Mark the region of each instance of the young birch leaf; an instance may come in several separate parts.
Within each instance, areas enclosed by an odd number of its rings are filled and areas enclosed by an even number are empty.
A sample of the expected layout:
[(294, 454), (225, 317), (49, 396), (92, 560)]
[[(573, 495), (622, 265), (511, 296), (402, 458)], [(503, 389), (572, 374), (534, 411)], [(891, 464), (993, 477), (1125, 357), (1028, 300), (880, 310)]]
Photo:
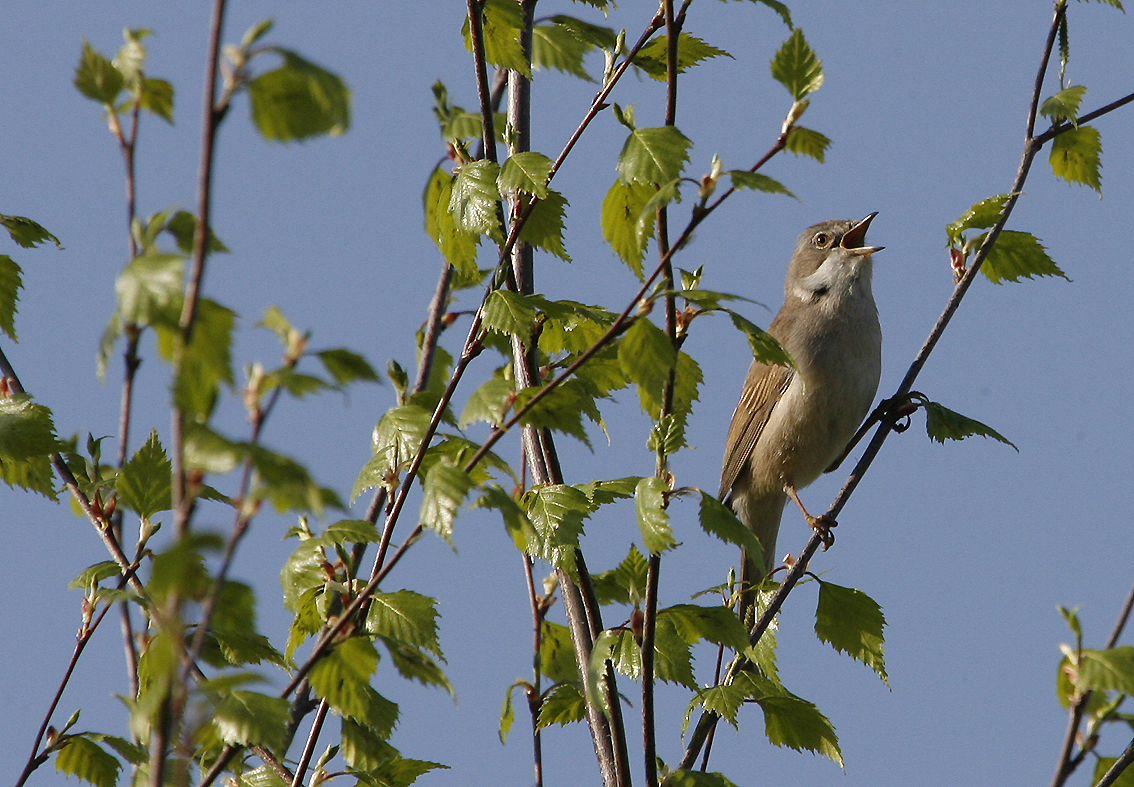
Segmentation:
[(799, 101), (809, 94), (819, 89), (823, 83), (824, 77), (820, 61), (806, 41), (801, 30), (796, 29), (780, 48), (771, 62), (771, 71), (773, 78), (782, 83), (795, 100)]
[(180, 310), (182, 295), (183, 256), (159, 252), (149, 252), (135, 257), (129, 261), (117, 278), (115, 287), (119, 311), (126, 323), (135, 325), (176, 324), (176, 317)]
[(642, 478), (638, 483), (635, 496), (637, 519), (644, 546), (653, 555), (657, 555), (676, 546), (666, 509), (666, 497), (667, 485), (662, 479), (653, 476)]
[[(703, 60), (722, 56), (733, 58), (728, 52), (713, 46), (698, 38), (683, 32), (678, 36), (677, 57), (677, 73), (682, 73)], [(652, 40), (641, 48), (632, 63), (660, 82), (666, 79), (667, 63), (668, 37), (664, 35)]]
[(567, 262), (572, 261), (563, 244), (564, 218), (567, 201), (559, 192), (548, 189), (545, 198), (541, 199), (534, 205), (528, 218), (519, 233), (519, 240), (554, 255)]
[(631, 269), (640, 280), (644, 277), (642, 263), (646, 244), (649, 236), (639, 234), (637, 230), (638, 220), (645, 205), (653, 195), (653, 189), (648, 185), (636, 183), (625, 183), (621, 180), (616, 180), (603, 200), (601, 218), (604, 239), (611, 244), (612, 249)]
[[(341, 750), (344, 760), (355, 770), (370, 772), (381, 767), (397, 756), (397, 750), (371, 728), (344, 717), (341, 721)], [(240, 787), (278, 787), (275, 783), (263, 784), (249, 781), (246, 775), (241, 781)], [(291, 787), (289, 783), (282, 783), (281, 787)]]
[(519, 192), (535, 195), (541, 199), (547, 196), (548, 191), (547, 187), (548, 175), (553, 162), (546, 156), (540, 153), (528, 151), (515, 154), (507, 159), (500, 169), (497, 182), (500, 193), (505, 194)]
[[(509, 70), (516, 70), (531, 80), (531, 72), (519, 41), (521, 29), (523, 25), (523, 10), (512, 0), (486, 0), (482, 7), (482, 24), (485, 59), (488, 63)], [(466, 17), (462, 30), (466, 47), (470, 53), (473, 49), (469, 19)]]
[(147, 77), (143, 79), (140, 103), (142, 108), (156, 115), (172, 125), (173, 117), (174, 88), (167, 80)]
[(961, 440), (974, 435), (992, 438), (1019, 450), (1014, 444), (991, 427), (944, 407), (936, 402), (927, 401), (922, 404), (926, 411), (927, 419), (926, 425), (928, 437), (943, 444), (946, 439)]
[(350, 123), (350, 91), (340, 77), (286, 49), (273, 47), (269, 50), (283, 57), (283, 64), (277, 69), (260, 74), (248, 83), (252, 120), (261, 135), (270, 141), (287, 142), (328, 134), (336, 136), (346, 131)]
[(620, 154), (617, 169), (623, 183), (638, 183), (656, 185), (677, 180), (689, 158), (689, 150), (693, 143), (674, 126), (664, 126), (657, 128), (639, 128), (631, 132)]
[(458, 423), (462, 429), (477, 421), (484, 421), (496, 427), (501, 424), (513, 401), (515, 382), (501, 377), (492, 377), (471, 394), (460, 416)]
[(61, 445), (56, 437), (50, 409), (34, 402), (29, 394), (13, 394), (0, 399), (0, 462), (21, 462), (40, 457), (44, 457), (60, 449)]
[(805, 750), (824, 755), (841, 766), (843, 761), (834, 727), (814, 704), (793, 695), (788, 694), (780, 696), (768, 696), (757, 700), (764, 714), (766, 735), (772, 744), (800, 751)]
[(0, 225), (6, 229), (14, 242), (24, 248), (32, 248), (47, 241), (53, 242), (59, 250), (63, 248), (59, 239), (36, 222), (25, 217), (0, 214)]
[(736, 328), (745, 334), (752, 350), (754, 359), (764, 363), (794, 368), (795, 364), (790, 355), (774, 337), (739, 314), (730, 310), (726, 310)]
[(733, 685), (721, 684), (700, 690), (694, 697), (687, 708), (682, 729), (683, 734), (693, 711), (697, 707), (702, 707), (708, 712), (714, 713), (738, 728), (736, 716), (746, 697), (743, 691)]
[(507, 335), (516, 335), (526, 340), (531, 336), (536, 316), (536, 306), (524, 296), (511, 291), (498, 289), (492, 291), (486, 300), (482, 315), (482, 322), (485, 328)]
[(743, 170), (732, 170), (725, 172), (730, 178), (733, 186), (738, 189), (748, 189), (777, 194), (783, 194), (798, 200), (796, 196), (777, 181), (762, 174)]
[(789, 10), (787, 6), (777, 0), (755, 0), (758, 2), (769, 7), (779, 15), (786, 26), (790, 29), (794, 29)]
[(333, 348), (313, 353), (319, 358), (328, 373), (335, 381), (336, 385), (341, 386), (357, 381), (380, 383), (381, 379), (378, 374), (364, 357), (344, 348)]
[(148, 440), (121, 469), (117, 477), (116, 488), (120, 502), (143, 519), (149, 519), (154, 513), (171, 509), (171, 464), (157, 436), (156, 431), (152, 431)]
[[(602, 418), (594, 401), (594, 397), (578, 379), (572, 379), (558, 385), (529, 409), (520, 420), (520, 424), (550, 429), (575, 437), (588, 447), (592, 448), (582, 421), (583, 414), (595, 423), (602, 424)], [(517, 411), (523, 408), (534, 395), (542, 389), (538, 385), (520, 390), (516, 394), (515, 406)]]
[(386, 638), (406, 643), (415, 647), (425, 648), (439, 657), (442, 655), (437, 634), (437, 620), (436, 600), (412, 591), (405, 589), (392, 592), (375, 594), (371, 603), (366, 626), (368, 632)]
[[(1025, 232), (1002, 230), (981, 268), (981, 272), (993, 283), (999, 283), (1005, 280), (1016, 282), (1025, 277), (1030, 278), (1037, 276), (1058, 276), (1070, 281), (1049, 256), (1044, 248), (1034, 236)], [(974, 244), (979, 247), (983, 242), (983, 235)]]
[(15, 342), (17, 338), (14, 321), (19, 291), (22, 287), (21, 269), (8, 255), (0, 255), (0, 330)]
[(371, 710), (368, 700), (368, 690), (372, 692), (369, 681), (377, 666), (378, 656), (373, 644), (365, 638), (353, 637), (336, 644), (322, 659), (317, 661), (308, 674), (310, 684), (316, 695), (324, 699), (342, 716), (366, 722)]
[(1112, 691), (1127, 695), (1134, 694), (1134, 646), (1122, 646), (1105, 650), (1094, 650), (1084, 649), (1081, 653), (1081, 658), (1075, 687), (1081, 693), (1091, 690), (1106, 692)]
[(616, 46), (617, 35), (611, 28), (595, 25), (568, 15), (554, 15), (549, 18), (553, 23), (567, 30), (575, 37), (590, 48), (595, 48), (607, 50), (614, 50)]
[(452, 528), (456, 515), (472, 485), (469, 475), (460, 469), (443, 460), (435, 464), (427, 473), (423, 486), (423, 498), (421, 506), (420, 521), (426, 527), (436, 532), (452, 545)]
[(92, 741), (84, 737), (77, 736), (70, 739), (57, 751), (55, 768), (68, 776), (72, 775), (97, 787), (116, 787), (118, 774), (122, 766), (118, 760)]
[(722, 605), (706, 607), (690, 604), (678, 604), (658, 610), (658, 620), (667, 619), (688, 644), (692, 645), (703, 640), (739, 651), (747, 647), (749, 643), (748, 632), (733, 610)]
[(583, 492), (573, 487), (562, 485), (546, 485), (530, 489), (519, 501), (538, 535), (537, 551), (529, 553), (531, 557), (544, 560), (573, 574), (575, 570), (574, 556), (583, 532), (583, 521), (591, 513), (591, 504)]
[(817, 131), (800, 126), (793, 126), (789, 132), (785, 144), (785, 149), (796, 155), (804, 155), (815, 159), (822, 164), (825, 160), (825, 153), (831, 143), (829, 138)]
[(288, 717), (288, 700), (248, 691), (238, 690), (224, 698), (214, 710), (212, 718), (221, 738), (226, 744), (247, 746), (261, 744), (274, 751), (283, 746), (285, 742)]
[[(172, 235), (179, 249), (186, 254), (192, 253), (197, 221), (195, 216), (187, 211), (179, 210), (172, 214), (163, 228)], [(208, 234), (207, 249), (208, 253), (228, 253), (229, 249), (218, 239), (210, 227)]]
[(536, 70), (552, 68), (572, 75), (587, 81), (594, 82), (583, 66), (584, 56), (594, 46), (586, 43), (565, 27), (557, 24), (540, 24), (534, 26), (532, 32), (532, 67)]
[[(595, 593), (599, 603), (603, 605), (617, 603), (638, 606), (645, 597), (648, 566), (647, 562), (635, 545), (631, 544), (630, 550), (627, 556), (616, 568), (592, 576)], [(117, 565), (112, 563), (108, 569), (114, 575), (118, 574)]]
[(585, 717), (585, 700), (577, 685), (573, 683), (560, 683), (547, 692), (541, 703), (537, 725), (538, 730), (553, 724), (564, 725), (575, 722), (581, 722)]
[(656, 623), (654, 646), (654, 677), (658, 680), (683, 686), (696, 692), (698, 685), (692, 667), (692, 659), (691, 646), (676, 630), (671, 619), (660, 618)]
[(733, 511), (711, 495), (702, 491), (699, 514), (699, 521), (703, 530), (724, 542), (738, 545), (750, 556), (757, 565), (762, 565), (762, 550), (756, 536), (742, 524)]
[(988, 228), (995, 224), (1006, 202), (1012, 194), (1000, 194), (982, 200), (972, 206), (955, 221), (945, 227), (949, 245), (958, 246), (962, 244), (962, 233), (969, 229), (979, 229)]
[(1045, 100), (1039, 109), (1040, 114), (1050, 118), (1056, 123), (1066, 121), (1075, 122), (1080, 104), (1087, 90), (1086, 86), (1072, 86), (1062, 90)]
[(500, 197), (497, 181), (499, 166), (493, 162), (483, 159), (465, 164), (457, 171), (448, 208), (458, 228), (465, 232), (487, 235), (497, 241), (503, 241), (498, 209)]
[(1101, 178), (1100, 169), (1101, 139), (1099, 131), (1092, 127), (1084, 126), (1063, 132), (1054, 138), (1049, 159), (1054, 175), (1071, 183), (1079, 183), (1087, 185), (1101, 195)]
[(80, 61), (76, 67), (73, 83), (82, 95), (91, 100), (107, 105), (113, 105), (125, 82), (123, 74), (115, 67), (111, 61), (97, 51), (84, 39)]
[(645, 317), (638, 317), (626, 332), (619, 343), (618, 360), (627, 378), (641, 387), (643, 401), (648, 400), (656, 404), (661, 402), (663, 387), (677, 361), (677, 354), (667, 335)]
[(825, 581), (821, 583), (815, 622), (815, 633), (819, 639), (831, 645), (835, 650), (843, 652), (874, 670), (888, 687), (888, 681), (883, 654), (885, 618), (878, 604), (866, 594), (854, 589), (842, 587)]

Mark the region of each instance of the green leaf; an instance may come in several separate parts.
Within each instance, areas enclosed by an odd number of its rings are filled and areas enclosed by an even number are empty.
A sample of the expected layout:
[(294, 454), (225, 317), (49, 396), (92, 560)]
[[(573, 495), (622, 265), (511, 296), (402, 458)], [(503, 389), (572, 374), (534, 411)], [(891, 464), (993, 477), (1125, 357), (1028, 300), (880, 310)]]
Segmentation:
[(526, 342), (531, 335), (536, 315), (536, 307), (527, 297), (511, 291), (496, 289), (489, 293), (482, 311), (482, 323), (486, 329), (496, 331), (500, 333), (516, 335)]
[(1014, 444), (991, 427), (953, 411), (935, 402), (926, 401), (921, 405), (926, 409), (927, 419), (926, 427), (928, 436), (935, 441), (943, 443), (946, 439), (961, 440), (974, 435), (992, 438), (1019, 450)]
[(616, 603), (638, 606), (644, 601), (646, 590), (648, 564), (636, 545), (632, 544), (626, 558), (615, 568), (592, 576), (594, 590), (599, 603), (605, 605)]
[(682, 769), (675, 769), (669, 773), (664, 782), (667, 787), (736, 787), (736, 785), (719, 772), (711, 772), (693, 771)]
[(63, 772), (68, 776), (74, 776), (97, 787), (115, 787), (121, 766), (120, 762), (97, 744), (87, 738), (77, 736), (71, 738), (57, 751), (55, 764), (56, 770)]
[(1101, 195), (1100, 155), (1102, 150), (1100, 132), (1092, 127), (1084, 126), (1063, 131), (1053, 139), (1049, 160), (1054, 175), (1071, 183), (1086, 184)]
[(452, 698), (456, 700), (455, 689), (436, 662), (419, 648), (400, 641), (382, 637), (381, 640), (387, 649), (395, 668), (404, 679), (417, 681), (424, 686), (435, 686), (446, 689)]
[(102, 561), (86, 568), (68, 584), (68, 590), (80, 590), (85, 592), (103, 580), (121, 574), (121, 569), (115, 561)]
[(753, 358), (759, 362), (792, 368), (796, 367), (794, 361), (786, 350), (773, 336), (739, 314), (730, 310), (726, 310), (736, 328), (745, 334), (753, 354)]
[(328, 526), (318, 540), (322, 544), (330, 546), (334, 545), (378, 543), (381, 539), (381, 535), (375, 525), (367, 520), (341, 520)]
[(353, 637), (339, 643), (313, 666), (308, 676), (311, 687), (318, 696), (326, 700), (341, 715), (386, 731), (387, 736), (397, 717), (397, 707), (373, 690), (369, 683), (370, 676), (374, 673), (379, 658), (372, 642), (358, 637)]
[(528, 301), (536, 307), (545, 319), (539, 337), (539, 348), (550, 354), (562, 352), (581, 353), (593, 345), (606, 331), (615, 320), (615, 315), (601, 307), (589, 306), (570, 300), (550, 301), (540, 295), (528, 296)]
[[(992, 283), (999, 283), (1005, 280), (1016, 282), (1025, 277), (1030, 278), (1037, 276), (1058, 276), (1070, 281), (1049, 256), (1044, 248), (1034, 236), (1025, 232), (1003, 230), (989, 252), (980, 270)], [(973, 242), (979, 247), (985, 239), (983, 235)]]
[(659, 408), (662, 401), (663, 388), (677, 362), (677, 353), (667, 334), (645, 318), (640, 316), (625, 333), (618, 346), (618, 360), (627, 378), (639, 386), (643, 401), (649, 401)]
[(727, 543), (739, 545), (757, 565), (762, 565), (762, 550), (758, 540), (752, 532), (740, 522), (733, 511), (711, 495), (702, 491), (699, 512), (699, 523), (704, 531)]
[(449, 209), (453, 194), (454, 177), (438, 167), (431, 175), (423, 195), (426, 234), (436, 243), (447, 261), (462, 275), (470, 277), (478, 274), (476, 262), (479, 234), (467, 232), (459, 227)]
[(516, 153), (507, 159), (500, 169), (497, 181), (500, 194), (505, 194), (521, 192), (534, 195), (541, 199), (548, 195), (547, 183), (550, 170), (553, 163), (548, 157), (540, 153), (528, 151)]
[(519, 502), (539, 536), (538, 550), (530, 557), (546, 560), (554, 566), (573, 573), (575, 566), (574, 556), (583, 532), (583, 521), (591, 512), (590, 502), (582, 491), (566, 485), (544, 485), (533, 488), (524, 494)]
[(222, 740), (227, 744), (247, 746), (261, 744), (273, 752), (281, 749), (286, 742), (289, 702), (285, 699), (247, 691), (237, 690), (226, 697), (214, 709), (212, 719)]
[(55, 244), (58, 249), (63, 248), (59, 240), (39, 224), (28, 218), (19, 216), (12, 216), (0, 214), (0, 223), (9, 233), (13, 241), (23, 248), (31, 248), (49, 240)]
[(172, 466), (154, 429), (147, 441), (119, 471), (115, 485), (120, 503), (136, 513), (143, 519), (149, 519), (154, 513), (171, 509), (171, 480)]
[(183, 255), (158, 252), (149, 252), (137, 256), (129, 261), (117, 278), (115, 287), (119, 311), (127, 324), (144, 325), (176, 325), (180, 314), (182, 295)]
[(796, 29), (780, 48), (771, 62), (771, 75), (784, 86), (795, 100), (799, 101), (822, 86), (824, 78), (821, 63), (805, 39), (801, 30)]
[(621, 180), (616, 180), (607, 193), (602, 204), (601, 221), (604, 239), (611, 244), (612, 249), (631, 269), (639, 279), (643, 279), (642, 263), (648, 236), (638, 234), (638, 220), (654, 191), (649, 185), (637, 183), (625, 183)]
[[(186, 414), (203, 421), (210, 416), (217, 402), (219, 387), (222, 383), (231, 390), (234, 385), (231, 352), (236, 313), (208, 298), (199, 300), (191, 342), (182, 351), (179, 375), (174, 384), (175, 401)], [(179, 340), (180, 332), (174, 325), (159, 324), (157, 328), (159, 351), (165, 359), (173, 361), (175, 343)]]
[(557, 683), (577, 681), (580, 675), (575, 659), (574, 648), (569, 629), (565, 626), (544, 620), (541, 625), (540, 634), (539, 668), (541, 673), (552, 681)]
[[(590, 448), (591, 444), (582, 422), (584, 414), (595, 423), (601, 423), (601, 416), (594, 401), (594, 397), (578, 379), (570, 379), (558, 385), (528, 409), (520, 420), (520, 424), (555, 430), (578, 439)], [(516, 392), (515, 408), (520, 411), (542, 388), (537, 385)]]
[(421, 406), (412, 404), (393, 407), (382, 416), (375, 430), (372, 441), (375, 458), (381, 459), (385, 467), (398, 472), (412, 460), (424, 438), (433, 414)]
[[(657, 680), (680, 685), (692, 691), (697, 690), (698, 684), (692, 668), (692, 648), (677, 631), (671, 618), (659, 618), (656, 623), (654, 643), (654, 676)], [(735, 613), (732, 618), (736, 620)]]
[(1064, 89), (1045, 100), (1039, 109), (1041, 115), (1051, 118), (1056, 123), (1067, 121), (1074, 123), (1082, 100), (1088, 89), (1084, 86), (1072, 86)]
[(744, 692), (734, 685), (720, 684), (699, 690), (689, 704), (686, 711), (683, 727), (684, 732), (693, 711), (696, 707), (702, 707), (708, 712), (715, 713), (737, 728), (737, 714), (746, 697)]
[(1093, 650), (1085, 649), (1081, 652), (1078, 675), (1074, 683), (1076, 688), (1082, 693), (1088, 690), (1104, 692), (1114, 691), (1126, 695), (1134, 694), (1134, 646), (1122, 646), (1104, 650)]
[(342, 386), (358, 381), (380, 383), (381, 379), (378, 374), (366, 359), (361, 355), (344, 348), (333, 348), (319, 351), (315, 353), (337, 385)]
[(397, 750), (371, 728), (347, 718), (343, 718), (341, 723), (343, 759), (353, 768), (363, 771), (373, 771), (397, 756)]
[(787, 6), (777, 0), (755, 0), (758, 2), (769, 7), (779, 15), (786, 26), (790, 29), (794, 29), (789, 10)]
[(558, 24), (536, 24), (532, 31), (532, 65), (534, 70), (547, 69), (555, 69), (589, 81), (594, 81), (586, 71), (583, 64), (585, 54), (593, 48), (593, 44), (586, 43), (566, 27)]
[(821, 163), (825, 162), (825, 154), (831, 143), (829, 138), (817, 131), (800, 126), (792, 126), (785, 141), (785, 150), (796, 155), (804, 155), (815, 159)]
[(772, 744), (800, 751), (806, 750), (821, 754), (842, 766), (843, 762), (833, 726), (813, 704), (794, 695), (775, 684), (769, 679), (752, 672), (745, 672), (738, 675), (734, 685), (743, 690), (746, 696), (758, 703), (764, 714), (766, 736)]
[(0, 462), (21, 462), (40, 457), (45, 457), (59, 450), (61, 445), (56, 436), (51, 412), (47, 407), (34, 403), (29, 394), (12, 394), (6, 397), (0, 397)]
[(0, 255), (0, 329), (15, 342), (17, 338), (14, 321), (19, 291), (22, 287), (21, 270), (12, 258), (6, 255)]
[(617, 168), (622, 182), (658, 185), (678, 179), (689, 158), (689, 150), (693, 143), (674, 126), (665, 126), (656, 128), (640, 128), (630, 132), (618, 159)]
[(539, 548), (539, 537), (525, 512), (516, 500), (497, 484), (484, 487), (484, 494), (473, 503), (474, 507), (495, 509), (501, 512), (506, 530), (519, 551), (529, 554)]
[(125, 80), (123, 75), (110, 60), (98, 52), (84, 38), (82, 51), (79, 62), (76, 67), (73, 83), (80, 93), (88, 99), (107, 105), (113, 105), (124, 86)]
[(1000, 194), (981, 200), (972, 206), (955, 221), (946, 226), (948, 245), (959, 246), (963, 243), (962, 233), (969, 229), (978, 229), (989, 228), (995, 224), (1011, 194)]
[(527, 220), (521, 229), (519, 235), (520, 241), (547, 252), (567, 262), (572, 261), (563, 244), (563, 239), (565, 208), (570, 203), (558, 192), (548, 188), (546, 197), (535, 203)]
[(437, 617), (436, 600), (409, 590), (392, 591), (373, 595), (366, 625), (367, 631), (376, 635), (426, 649), (440, 657), (441, 653), (437, 632)]
[(550, 21), (566, 29), (579, 40), (590, 47), (613, 51), (616, 47), (617, 37), (615, 31), (610, 28), (592, 24), (568, 15), (554, 15), (550, 17)]
[(281, 56), (284, 63), (278, 68), (259, 75), (248, 83), (252, 121), (262, 136), (271, 141), (286, 142), (305, 139), (326, 134), (339, 135), (346, 131), (350, 124), (350, 91), (340, 77), (288, 50), (277, 47), (265, 49)]
[[(188, 254), (192, 252), (197, 223), (195, 215), (183, 210), (179, 210), (172, 215), (163, 228), (173, 236), (178, 247), (183, 253)], [(212, 253), (228, 253), (229, 249), (219, 240), (210, 228), (208, 233), (207, 244), (207, 252)]]
[(658, 610), (658, 620), (667, 619), (687, 644), (693, 645), (703, 640), (742, 652), (749, 644), (748, 632), (733, 610), (722, 605), (704, 607), (692, 604), (678, 604)]
[(502, 377), (494, 376), (481, 385), (469, 398), (458, 420), (461, 428), (478, 421), (484, 421), (494, 426), (500, 425), (511, 406), (513, 399), (515, 382)]
[(636, 509), (638, 525), (646, 548), (652, 555), (657, 555), (676, 546), (666, 509), (666, 494), (668, 487), (662, 479), (653, 476), (640, 479), (636, 491)]
[[(1118, 762), (1118, 758), (1112, 757), (1097, 757), (1090, 783), (1096, 785), (1100, 784), (1111, 768)], [(1114, 787), (1134, 787), (1134, 769), (1125, 767), (1110, 784)], [(1107, 2), (1113, 5), (1118, 0), (1099, 0), (1103, 2)]]
[[(504, 69), (517, 71), (530, 79), (531, 72), (519, 41), (520, 33), (523, 23), (523, 10), (512, 0), (486, 0), (483, 6), (482, 17), (483, 39), (485, 58), (488, 63)], [(473, 48), (469, 21), (466, 17), (462, 32), (467, 50), (472, 52)]]
[(158, 116), (172, 125), (173, 119), (174, 88), (171, 83), (163, 79), (145, 77), (142, 82), (140, 101), (140, 107)]
[[(677, 74), (683, 73), (691, 67), (704, 60), (721, 56), (733, 58), (728, 52), (713, 46), (700, 39), (683, 32), (678, 36), (677, 57)], [(633, 61), (633, 65), (637, 66), (656, 80), (665, 81), (667, 72), (667, 62), (668, 36), (663, 35), (650, 41), (640, 49)]]
[(586, 705), (584, 697), (577, 684), (573, 683), (560, 683), (546, 693), (540, 706), (537, 728), (542, 729), (553, 724), (564, 725), (575, 722), (581, 722), (585, 717), (585, 711)]
[(866, 594), (854, 589), (842, 587), (825, 581), (820, 584), (820, 590), (815, 622), (815, 633), (820, 640), (829, 644), (837, 651), (843, 652), (874, 670), (885, 684), (889, 686), (883, 654), (885, 618), (878, 604)]
[(669, 413), (656, 422), (651, 428), (647, 441), (647, 449), (655, 453), (661, 452), (664, 456), (670, 456), (687, 446), (685, 435), (685, 419), (677, 414)]
[(486, 235), (497, 241), (503, 241), (499, 209), (500, 192), (497, 186), (499, 168), (496, 163), (483, 159), (465, 164), (457, 171), (448, 208), (459, 230), (466, 232)]
[(452, 545), (452, 528), (456, 515), (472, 485), (472, 480), (464, 471), (443, 460), (432, 466), (424, 478), (423, 495), (420, 513), (420, 522), (426, 527), (436, 532)]
[(769, 193), (786, 195), (798, 200), (796, 196), (779, 182), (762, 174), (741, 170), (731, 170), (724, 173), (730, 177), (733, 187), (739, 189), (749, 189)]

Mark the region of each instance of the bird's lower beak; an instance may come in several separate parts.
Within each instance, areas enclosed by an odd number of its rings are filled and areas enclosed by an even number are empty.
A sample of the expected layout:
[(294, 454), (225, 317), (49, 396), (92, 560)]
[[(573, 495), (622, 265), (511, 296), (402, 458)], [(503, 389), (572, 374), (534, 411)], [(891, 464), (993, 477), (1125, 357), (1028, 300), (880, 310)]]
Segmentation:
[(885, 247), (877, 246), (865, 246), (865, 235), (874, 217), (879, 214), (875, 212), (870, 214), (844, 234), (841, 245), (845, 249), (853, 254), (860, 256), (865, 256), (881, 250)]

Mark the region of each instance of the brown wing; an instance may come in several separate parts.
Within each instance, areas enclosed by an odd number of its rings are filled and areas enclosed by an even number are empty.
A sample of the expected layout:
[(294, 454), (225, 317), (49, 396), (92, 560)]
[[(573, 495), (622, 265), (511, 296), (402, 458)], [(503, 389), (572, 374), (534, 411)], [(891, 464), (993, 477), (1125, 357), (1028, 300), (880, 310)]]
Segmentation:
[(719, 499), (725, 500), (743, 469), (767, 422), (775, 405), (785, 392), (794, 374), (791, 368), (752, 361), (739, 402), (733, 415), (727, 437), (722, 469)]

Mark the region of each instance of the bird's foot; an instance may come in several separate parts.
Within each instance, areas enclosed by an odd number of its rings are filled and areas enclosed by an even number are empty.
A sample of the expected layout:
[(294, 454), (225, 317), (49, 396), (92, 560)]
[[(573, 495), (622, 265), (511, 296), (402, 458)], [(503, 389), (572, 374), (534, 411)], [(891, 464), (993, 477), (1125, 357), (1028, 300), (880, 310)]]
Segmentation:
[(818, 517), (808, 516), (808, 524), (822, 537), (823, 549), (825, 551), (833, 545), (835, 540), (832, 530), (838, 524), (835, 519), (824, 514)]

